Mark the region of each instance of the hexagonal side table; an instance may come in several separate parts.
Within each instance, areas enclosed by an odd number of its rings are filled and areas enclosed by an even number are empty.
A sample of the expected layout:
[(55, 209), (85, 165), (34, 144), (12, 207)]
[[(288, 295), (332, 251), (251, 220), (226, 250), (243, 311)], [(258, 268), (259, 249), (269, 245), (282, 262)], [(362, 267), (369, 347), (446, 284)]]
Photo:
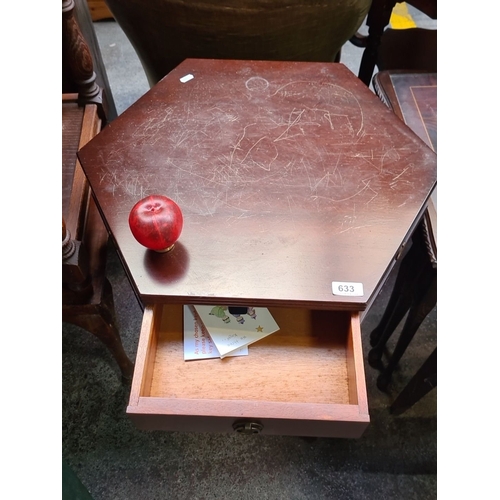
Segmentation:
[[(342, 64), (186, 59), (78, 153), (99, 207), (136, 292), (146, 306), (128, 412), (141, 428), (226, 431), (251, 429), (266, 433), (359, 437), (369, 422), (360, 333), (361, 314), (371, 304), (424, 212), (436, 179), (436, 155)], [(252, 345), (250, 355), (192, 363), (182, 361), (183, 305), (202, 304), (269, 307), (281, 330)], [(184, 229), (172, 251), (161, 254), (141, 248), (127, 227), (129, 210), (140, 199), (151, 194), (164, 194), (177, 202), (184, 214)]]

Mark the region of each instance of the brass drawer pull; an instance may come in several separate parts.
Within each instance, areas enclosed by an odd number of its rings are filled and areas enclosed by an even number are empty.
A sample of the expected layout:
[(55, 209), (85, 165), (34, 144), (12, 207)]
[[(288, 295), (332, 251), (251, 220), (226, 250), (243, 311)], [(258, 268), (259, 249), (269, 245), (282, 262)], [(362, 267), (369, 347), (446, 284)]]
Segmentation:
[(255, 422), (240, 422), (242, 421), (233, 423), (233, 428), (236, 432), (244, 434), (257, 434), (261, 432), (263, 428), (262, 424)]

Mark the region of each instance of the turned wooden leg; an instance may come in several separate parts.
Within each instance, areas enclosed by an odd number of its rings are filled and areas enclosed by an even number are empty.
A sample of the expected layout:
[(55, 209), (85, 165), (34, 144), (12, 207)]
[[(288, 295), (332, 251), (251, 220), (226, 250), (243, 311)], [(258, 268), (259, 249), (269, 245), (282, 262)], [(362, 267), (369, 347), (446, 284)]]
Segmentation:
[(103, 342), (115, 359), (121, 371), (123, 381), (130, 381), (132, 378), (134, 366), (132, 362), (125, 353), (119, 332), (116, 325), (113, 298), (111, 286), (107, 279), (103, 291), (103, 296), (100, 303), (93, 306), (91, 310), (69, 316), (63, 316), (63, 321), (73, 324), (82, 328), (93, 334)]
[(437, 386), (437, 347), (434, 350), (420, 368), (407, 385), (398, 396), (390, 408), (390, 412), (395, 415), (399, 415), (403, 413), (411, 407), (430, 391)]
[(437, 300), (437, 273), (430, 263), (428, 263), (428, 268), (423, 272), (417, 285), (415, 298), (409, 311), (408, 316), (401, 333), (393, 353), (389, 360), (387, 365), (377, 379), (377, 387), (381, 390), (385, 390), (390, 382), (393, 372), (421, 324), (426, 317), (436, 304)]

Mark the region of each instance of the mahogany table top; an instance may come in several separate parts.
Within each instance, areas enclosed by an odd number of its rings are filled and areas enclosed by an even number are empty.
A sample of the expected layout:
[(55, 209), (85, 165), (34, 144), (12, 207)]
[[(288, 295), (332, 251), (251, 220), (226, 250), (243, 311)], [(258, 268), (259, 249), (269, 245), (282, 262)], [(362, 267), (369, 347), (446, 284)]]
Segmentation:
[[(271, 305), (358, 310), (364, 310), (385, 279), (400, 248), (420, 219), (436, 182), (436, 155), (343, 64), (187, 59), (108, 126), (78, 153), (99, 207), (132, 282), (144, 303), (158, 302)], [(172, 251), (161, 254), (144, 249), (133, 237), (128, 226), (129, 211), (138, 200), (150, 194), (163, 194), (176, 201), (184, 213), (184, 229)], [(363, 296), (344, 296), (332, 294), (332, 281), (363, 283)]]

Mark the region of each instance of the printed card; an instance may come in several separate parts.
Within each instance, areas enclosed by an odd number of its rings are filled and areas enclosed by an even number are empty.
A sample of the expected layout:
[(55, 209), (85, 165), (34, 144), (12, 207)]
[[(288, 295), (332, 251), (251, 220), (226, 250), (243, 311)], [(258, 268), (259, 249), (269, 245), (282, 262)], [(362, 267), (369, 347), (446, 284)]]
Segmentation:
[(259, 307), (240, 307), (224, 306), (202, 305), (193, 305), (194, 309), (198, 317), (208, 332), (219, 353), (221, 358), (231, 354), (236, 350), (244, 346), (247, 346), (279, 330), (279, 327), (267, 308)]
[[(184, 361), (202, 359), (221, 358), (220, 354), (206, 330), (193, 313), (192, 306), (184, 306)], [(248, 347), (245, 346), (230, 354), (233, 356), (239, 356), (248, 355)]]

